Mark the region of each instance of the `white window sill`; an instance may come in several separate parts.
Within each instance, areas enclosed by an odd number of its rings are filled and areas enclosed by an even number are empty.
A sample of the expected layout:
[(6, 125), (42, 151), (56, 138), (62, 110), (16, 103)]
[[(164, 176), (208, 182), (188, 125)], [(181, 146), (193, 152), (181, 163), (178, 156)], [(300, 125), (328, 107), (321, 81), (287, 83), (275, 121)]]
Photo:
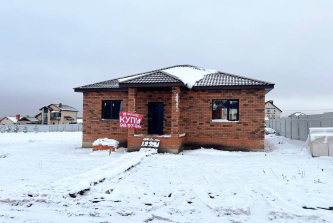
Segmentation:
[(141, 136), (148, 137), (158, 137), (171, 138), (171, 135), (162, 135), (148, 134), (134, 134), (134, 137), (143, 137)]
[(223, 119), (215, 119), (211, 121), (214, 122), (232, 122), (230, 123), (240, 122), (238, 121), (231, 121)]

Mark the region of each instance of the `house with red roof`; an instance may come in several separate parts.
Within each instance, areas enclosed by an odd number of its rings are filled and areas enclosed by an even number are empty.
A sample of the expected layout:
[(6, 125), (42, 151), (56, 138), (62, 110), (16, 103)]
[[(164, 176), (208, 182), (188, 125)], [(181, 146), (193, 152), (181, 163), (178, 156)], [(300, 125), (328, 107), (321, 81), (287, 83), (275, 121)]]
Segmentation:
[(18, 122), (22, 117), (18, 114), (15, 116), (9, 116), (3, 117), (0, 121), (0, 125), (11, 125), (18, 124)]

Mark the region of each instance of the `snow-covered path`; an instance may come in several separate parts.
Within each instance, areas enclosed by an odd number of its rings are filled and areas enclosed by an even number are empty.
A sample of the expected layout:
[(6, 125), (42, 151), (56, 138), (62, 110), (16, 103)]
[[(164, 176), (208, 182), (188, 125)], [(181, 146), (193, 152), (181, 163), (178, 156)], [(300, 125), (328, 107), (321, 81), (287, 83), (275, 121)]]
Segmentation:
[[(316, 158), (310, 157), (303, 148), (305, 143), (300, 141), (287, 139), (283, 137), (266, 136), (266, 152), (230, 152), (205, 149), (186, 151), (179, 155), (167, 154), (159, 154), (143, 158), (139, 164), (129, 170), (108, 179), (91, 187), (86, 193), (75, 198), (58, 196), (49, 196), (23, 197), (21, 192), (25, 186), (31, 189), (33, 183), (47, 187), (64, 178), (75, 176), (84, 176), (88, 172), (102, 167), (121, 158), (125, 158), (126, 154), (118, 154), (108, 157), (106, 152), (93, 153), (85, 149), (74, 149), (80, 145), (80, 136), (74, 134), (63, 137), (59, 142), (38, 139), (37, 134), (35, 140), (41, 140), (38, 147), (26, 140), (9, 140), (4, 142), (0, 133), (0, 154), (9, 153), (7, 157), (0, 160), (0, 172), (2, 179), (0, 185), (0, 222), (151, 222), (316, 222), (331, 222), (333, 218), (333, 211), (318, 208), (328, 208), (333, 206), (333, 159), (328, 157)], [(22, 153), (32, 149), (31, 155), (25, 155), (29, 161), (24, 162)], [(3, 200), (9, 196), (21, 196), (21, 199)], [(42, 169), (38, 163), (38, 160), (43, 160)], [(304, 206), (317, 210), (303, 209)], [(139, 153), (131, 153), (134, 157)], [(58, 162), (51, 158), (55, 156)]]

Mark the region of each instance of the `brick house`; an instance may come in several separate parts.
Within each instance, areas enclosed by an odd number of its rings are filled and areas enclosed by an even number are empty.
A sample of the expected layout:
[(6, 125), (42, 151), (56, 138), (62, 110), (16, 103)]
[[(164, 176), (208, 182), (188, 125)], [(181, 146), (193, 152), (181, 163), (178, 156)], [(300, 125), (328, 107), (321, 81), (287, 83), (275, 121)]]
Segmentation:
[[(147, 137), (160, 140), (159, 152), (165, 152), (178, 153), (183, 149), (206, 147), (234, 150), (263, 151), (264, 144), (265, 94), (274, 88), (274, 84), (222, 72), (189, 65), (178, 65), (138, 74), (74, 88), (74, 92), (83, 92), (83, 138), (82, 147), (91, 148), (93, 143), (96, 139), (105, 137), (118, 140), (121, 146), (127, 146), (129, 152), (139, 150), (143, 139)], [(119, 111), (135, 112), (144, 115), (141, 123), (142, 129), (127, 129), (118, 127)]]

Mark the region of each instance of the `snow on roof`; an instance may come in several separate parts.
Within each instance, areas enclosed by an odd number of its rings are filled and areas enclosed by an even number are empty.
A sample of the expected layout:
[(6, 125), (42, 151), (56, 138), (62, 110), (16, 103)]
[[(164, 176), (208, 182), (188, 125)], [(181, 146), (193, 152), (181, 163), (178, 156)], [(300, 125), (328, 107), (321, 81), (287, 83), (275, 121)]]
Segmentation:
[(296, 116), (307, 115), (301, 112), (296, 112), (290, 115), (289, 116), (289, 117), (294, 116)]
[(192, 88), (195, 83), (200, 80), (204, 78), (204, 76), (208, 74), (217, 73), (217, 71), (216, 70), (193, 67), (188, 66), (186, 67), (173, 67), (166, 69), (163, 70), (163, 71), (168, 73), (177, 77), (186, 85), (190, 88)]
[[(58, 108), (59, 110), (64, 111), (73, 111), (78, 112), (78, 110), (73, 107), (72, 107), (68, 105), (61, 104), (61, 106), (60, 108), (60, 104), (49, 104), (51, 105), (46, 106), (43, 107), (38, 110), (41, 110), (46, 107), (46, 108), (50, 108), (50, 106), (52, 105)], [(35, 116), (38, 116), (40, 114), (42, 114), (40, 113), (37, 115)]]
[[(5, 117), (7, 118), (13, 122), (13, 123), (17, 123), (18, 119), (17, 121), (16, 116), (9, 116)], [(20, 116), (20, 120), (22, 117), (23, 116)]]
[(85, 88), (86, 90), (93, 89), (106, 89), (125, 88), (129, 86), (152, 84), (166, 84), (166, 86), (179, 86), (184, 85), (191, 89), (193, 87), (201, 87), (199, 88), (222, 86), (257, 86), (266, 89), (266, 93), (274, 88), (274, 84), (241, 76), (225, 73), (211, 69), (208, 69), (190, 65), (176, 65), (174, 66), (128, 76), (117, 78), (115, 79), (97, 83), (74, 88), (75, 91), (82, 92)]
[(57, 107), (62, 111), (73, 111), (78, 112), (78, 110), (70, 106), (62, 104), (60, 108), (60, 105), (58, 104), (51, 104)]
[(121, 78), (118, 79), (118, 83), (120, 83), (136, 78), (141, 77), (147, 75), (148, 75), (151, 73), (149, 72), (141, 74), (140, 74), (127, 77)]

